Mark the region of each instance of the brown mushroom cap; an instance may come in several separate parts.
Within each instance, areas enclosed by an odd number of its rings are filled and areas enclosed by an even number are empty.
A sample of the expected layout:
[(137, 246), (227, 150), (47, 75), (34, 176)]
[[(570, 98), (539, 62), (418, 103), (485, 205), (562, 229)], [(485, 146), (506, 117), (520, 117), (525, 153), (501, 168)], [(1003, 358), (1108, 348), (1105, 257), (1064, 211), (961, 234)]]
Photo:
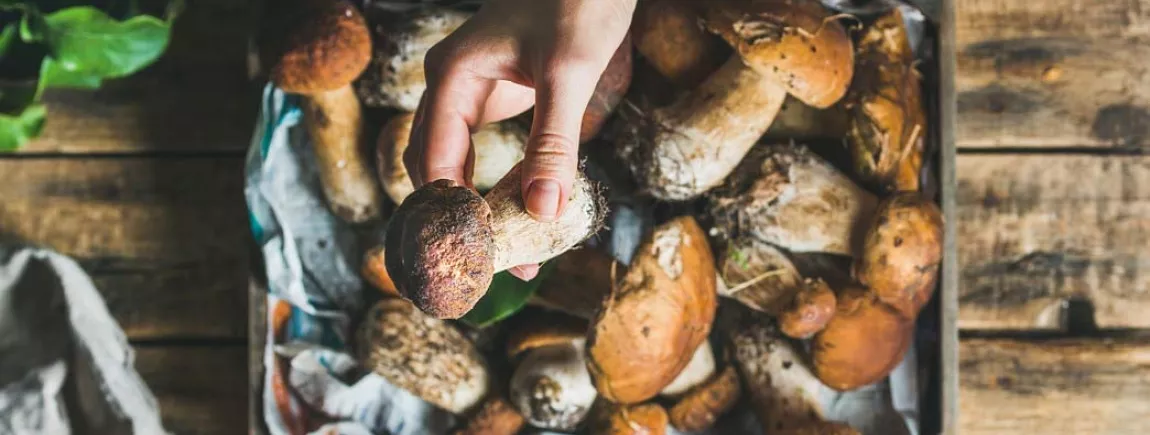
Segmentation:
[(790, 337), (798, 339), (808, 338), (823, 329), (830, 321), (835, 312), (836, 304), (835, 295), (828, 285), (821, 279), (808, 279), (804, 280), (803, 288), (797, 293), (789, 306), (780, 314), (778, 319), (781, 332)]
[(724, 414), (732, 409), (740, 397), (742, 386), (736, 369), (731, 365), (705, 383), (692, 390), (671, 408), (669, 415), (672, 426), (681, 431), (690, 432), (702, 431), (710, 427)]
[(270, 64), (269, 77), (282, 90), (289, 93), (310, 94), (333, 90), (348, 85), (363, 72), (371, 58), (371, 37), (365, 20), (360, 12), (352, 5), (343, 0), (302, 0), (273, 14), (271, 30), (260, 38), (266, 41), (264, 53)]
[(881, 302), (877, 295), (860, 287), (849, 287), (840, 291), (835, 315), (822, 331), (815, 335), (812, 345), (812, 357), (815, 375), (826, 385), (840, 391), (846, 391), (877, 382), (887, 375), (899, 364), (910, 345), (913, 335), (914, 322), (902, 316), (895, 308)]
[(490, 221), (492, 213), (487, 203), (474, 191), (448, 180), (438, 180), (415, 191), (398, 207), (388, 227), (386, 238), (386, 268), (401, 294), (425, 312), (438, 318), (458, 318), (470, 310), (486, 291), (493, 277), (494, 269), (491, 248), (493, 237)]
[(440, 320), (429, 317), (404, 300), (395, 298), (388, 298), (379, 302), (369, 310), (359, 330), (358, 345), (361, 360), (365, 366), (395, 385), (416, 395), (436, 406), (456, 414), (463, 414), (478, 404), (488, 391), (488, 375), (485, 363), (475, 346), (457, 330)]
[(510, 329), (506, 344), (508, 358), (513, 359), (528, 350), (551, 345), (569, 343), (576, 340), (585, 338), (588, 326), (588, 322), (584, 319), (552, 312), (538, 311), (533, 311), (519, 314), (513, 319), (513, 325)]
[(567, 252), (555, 259), (553, 272), (537, 289), (532, 303), (589, 320), (593, 318), (602, 305), (605, 298), (610, 294), (612, 282), (612, 268), (617, 277), (625, 273), (626, 266), (618, 263), (609, 254), (597, 249), (576, 249)]
[(826, 108), (838, 101), (846, 92), (853, 74), (854, 60), (851, 40), (841, 25), (831, 17), (831, 13), (816, 0), (710, 0), (704, 12), (707, 28), (719, 35), (733, 47), (747, 66), (780, 83), (796, 98), (813, 107)]
[(930, 300), (936, 286), (943, 248), (943, 220), (939, 206), (913, 192), (902, 192), (889, 197), (881, 203), (865, 236), (862, 253), (854, 263), (855, 275), (862, 284), (870, 288), (882, 302), (897, 308), (906, 318), (914, 319), (923, 306)]
[(593, 322), (588, 339), (588, 367), (597, 388), (603, 396), (617, 403), (632, 404), (652, 398), (671, 382), (688, 365), (695, 351), (708, 336), (716, 309), (716, 275), (711, 251), (705, 234), (692, 217), (680, 217), (658, 227), (643, 242), (622, 282), (614, 289)]
[(685, 0), (644, 0), (638, 2), (633, 20), (632, 29), (637, 50), (652, 67), (672, 83), (684, 88), (693, 88), (719, 67), (730, 56), (730, 50), (723, 40), (705, 31), (698, 23), (699, 18), (693, 4)]
[(526, 424), (524, 417), (501, 396), (494, 396), (485, 400), (475, 415), (471, 417), (463, 428), (455, 431), (453, 435), (516, 435)]
[(665, 435), (669, 418), (664, 408), (654, 403), (648, 403), (637, 405), (623, 406), (601, 403), (601, 407), (596, 410), (589, 432), (593, 435)]

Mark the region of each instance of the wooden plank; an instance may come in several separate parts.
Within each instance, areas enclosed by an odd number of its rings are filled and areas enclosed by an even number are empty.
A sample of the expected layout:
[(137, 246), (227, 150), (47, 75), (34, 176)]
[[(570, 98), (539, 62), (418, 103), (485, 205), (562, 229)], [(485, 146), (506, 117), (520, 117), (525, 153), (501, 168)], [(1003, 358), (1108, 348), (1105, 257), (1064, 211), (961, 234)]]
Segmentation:
[(958, 111), (957, 139), (959, 147), (1070, 147), (1087, 146), (1110, 147), (1150, 147), (1150, 64), (1144, 61), (1150, 54), (1150, 0), (1093, 2), (1084, 0), (1060, 0), (1045, 2), (1018, 0), (965, 0), (957, 10), (957, 69), (956, 84)]
[(101, 90), (93, 91), (53, 90), (44, 96), (49, 112), (43, 135), (26, 146), (21, 152), (112, 153), (149, 151), (168, 152), (216, 150), (243, 150), (249, 145), (258, 104), (258, 88), (248, 78), (248, 34), (251, 30), (250, 1), (198, 0), (186, 3), (186, 9), (175, 24), (170, 47), (158, 62), (133, 77), (107, 82)]
[(241, 434), (247, 432), (248, 418), (246, 410), (248, 377), (246, 368), (247, 352), (243, 345), (219, 345), (215, 346), (161, 346), (137, 348), (135, 367), (157, 399), (165, 427), (170, 432), (181, 435), (218, 434)]
[(131, 338), (245, 338), (249, 234), (242, 191), (242, 158), (134, 158), (122, 159), (62, 158), (0, 159), (0, 234), (52, 248), (77, 259), (92, 276), (114, 315)]
[(1112, 340), (1095, 339), (1066, 339), (1054, 341), (1030, 342), (1007, 340), (967, 339), (961, 341), (960, 364), (960, 433), (965, 434), (1143, 434), (1150, 432), (1150, 356), (1150, 337), (1138, 339)]
[(958, 156), (957, 222), (958, 258), (961, 270), (959, 327), (965, 329), (1039, 329), (1060, 327), (1062, 302), (1074, 298), (1089, 300), (1093, 304), (1095, 320), (1103, 328), (1150, 328), (1150, 257), (1150, 164), (1150, 156), (1116, 156), (1003, 154)]

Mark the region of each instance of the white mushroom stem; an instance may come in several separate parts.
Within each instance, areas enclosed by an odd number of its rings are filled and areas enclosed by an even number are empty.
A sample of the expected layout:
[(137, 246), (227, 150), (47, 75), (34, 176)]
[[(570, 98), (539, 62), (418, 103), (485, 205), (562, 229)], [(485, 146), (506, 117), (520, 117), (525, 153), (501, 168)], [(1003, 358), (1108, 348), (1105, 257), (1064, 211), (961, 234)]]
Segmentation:
[(577, 339), (565, 344), (546, 346), (529, 350), (511, 378), (510, 396), (512, 403), (532, 425), (546, 429), (572, 432), (586, 417), (598, 395), (587, 370), (584, 355), (585, 339)]
[(708, 341), (704, 341), (696, 350), (687, 366), (682, 370), (676, 378), (661, 391), (661, 395), (672, 398), (676, 398), (686, 393), (697, 386), (702, 384), (708, 380), (715, 372), (716, 368), (712, 349)]
[(782, 335), (760, 322), (741, 326), (732, 332), (736, 363), (749, 393), (753, 410), (763, 426), (768, 433), (801, 427), (823, 421), (825, 412), (823, 405), (835, 392), (820, 382), (805, 364), (803, 358)]
[(493, 232), (493, 264), (495, 273), (520, 265), (541, 263), (571, 249), (588, 238), (601, 227), (606, 205), (600, 203), (601, 197), (595, 184), (586, 178), (582, 171), (578, 171), (565, 210), (552, 222), (542, 223), (528, 214), (523, 203), (521, 183), (522, 164), (516, 164), (484, 197), (492, 212), (491, 224)]
[[(514, 122), (507, 121), (485, 125), (472, 135), (475, 159), (473, 169), (472, 182), (476, 190), (483, 192), (489, 190), (517, 163), (523, 159), (527, 136), (526, 129)], [(414, 115), (408, 112), (394, 117), (382, 128), (377, 144), (378, 172), (388, 196), (397, 204), (401, 204), (404, 199), (415, 190), (403, 161), (403, 156), (408, 146)]]
[(382, 197), (378, 181), (374, 179), (371, 169), (359, 146), (363, 128), (361, 106), (349, 85), (330, 91), (310, 94), (304, 99), (303, 112), (324, 194), (333, 213), (348, 222), (361, 223), (379, 216), (382, 206)]

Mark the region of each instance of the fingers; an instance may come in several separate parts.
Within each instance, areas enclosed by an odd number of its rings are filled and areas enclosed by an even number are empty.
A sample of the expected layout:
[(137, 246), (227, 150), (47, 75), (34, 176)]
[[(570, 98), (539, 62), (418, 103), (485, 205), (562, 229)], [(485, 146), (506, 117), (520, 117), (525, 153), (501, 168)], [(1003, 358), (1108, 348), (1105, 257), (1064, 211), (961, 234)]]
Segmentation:
[(537, 220), (545, 222), (553, 221), (565, 209), (577, 169), (579, 134), (584, 112), (589, 102), (602, 69), (590, 64), (568, 62), (540, 74), (542, 80), (537, 82), (534, 122), (525, 155), (522, 180), (524, 202), (527, 212)]

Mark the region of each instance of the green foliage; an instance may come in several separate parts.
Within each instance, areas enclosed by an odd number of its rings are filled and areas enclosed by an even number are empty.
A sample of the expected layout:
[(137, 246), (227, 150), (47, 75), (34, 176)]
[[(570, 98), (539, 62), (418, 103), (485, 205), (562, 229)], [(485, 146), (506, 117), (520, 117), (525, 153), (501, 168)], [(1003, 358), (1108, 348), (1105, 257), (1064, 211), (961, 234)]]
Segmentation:
[(471, 326), (482, 328), (492, 325), (516, 313), (523, 308), (539, 287), (553, 271), (555, 262), (547, 262), (542, 265), (537, 276), (530, 281), (523, 281), (506, 272), (502, 272), (495, 275), (487, 292), (474, 308), (460, 319)]
[(182, 0), (170, 1), (164, 17), (137, 14), (133, 1), (125, 10), (124, 17), (116, 18), (105, 10), (89, 5), (71, 5), (77, 2), (0, 0), (0, 151), (14, 150), (39, 134), (45, 118), (44, 106), (38, 102), (45, 90), (53, 88), (98, 89), (105, 80), (125, 77), (135, 73), (156, 61), (168, 47), (172, 22), (182, 8)]

